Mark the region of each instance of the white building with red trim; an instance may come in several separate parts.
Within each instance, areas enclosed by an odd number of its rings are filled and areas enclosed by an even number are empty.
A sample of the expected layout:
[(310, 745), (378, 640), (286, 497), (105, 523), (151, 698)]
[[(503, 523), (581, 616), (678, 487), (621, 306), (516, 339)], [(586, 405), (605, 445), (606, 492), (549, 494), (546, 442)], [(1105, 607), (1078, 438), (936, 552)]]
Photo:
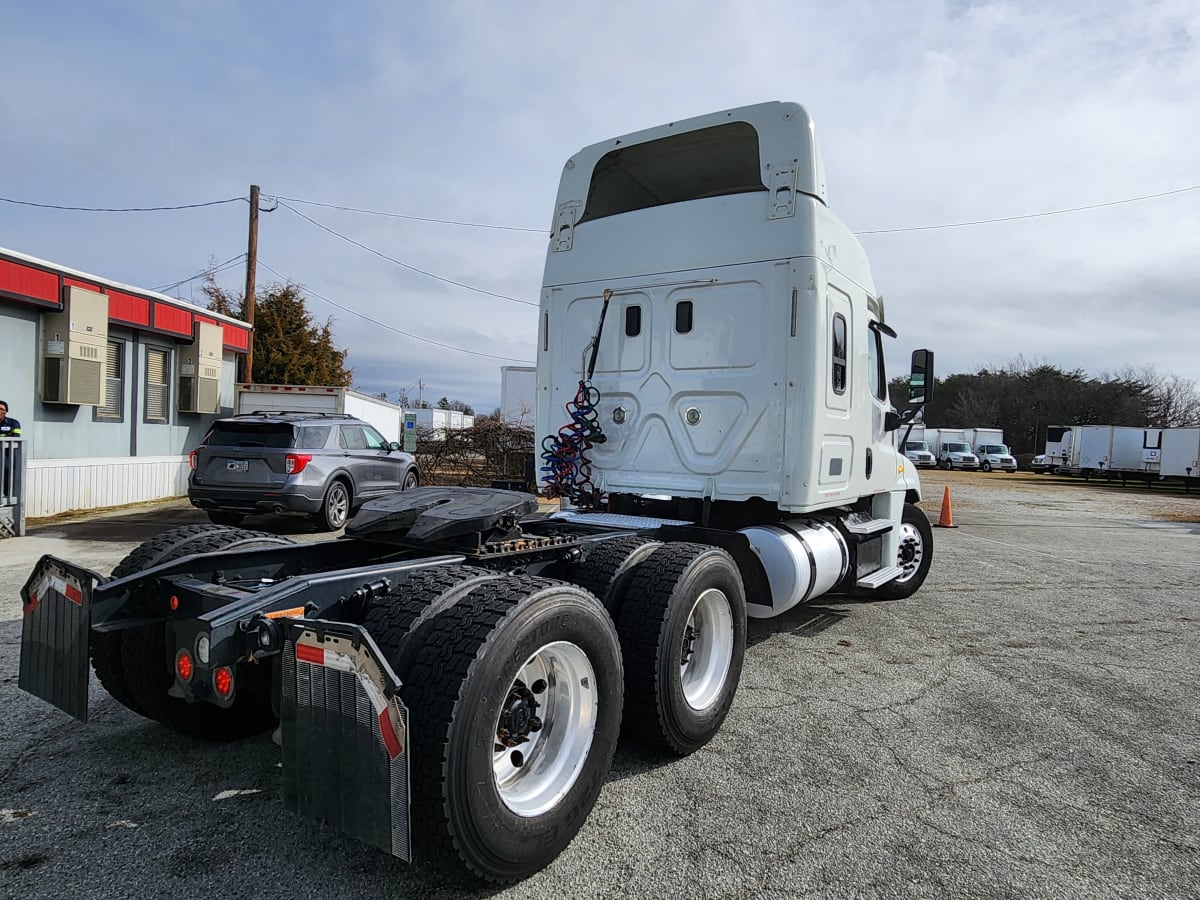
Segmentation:
[(233, 412), (237, 359), (250, 347), (251, 327), (246, 323), (175, 298), (0, 248), (0, 399), (8, 401), (9, 415), (21, 421), (25, 460), (25, 516), (38, 518), (70, 510), (100, 508), (186, 495), (188, 456), (217, 416)]

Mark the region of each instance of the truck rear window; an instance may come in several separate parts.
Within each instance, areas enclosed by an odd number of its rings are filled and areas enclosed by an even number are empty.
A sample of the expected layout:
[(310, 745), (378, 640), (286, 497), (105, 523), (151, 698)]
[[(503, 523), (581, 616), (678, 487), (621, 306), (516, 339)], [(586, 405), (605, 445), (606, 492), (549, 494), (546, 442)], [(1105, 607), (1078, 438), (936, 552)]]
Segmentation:
[(710, 197), (767, 190), (761, 179), (758, 136), (753, 126), (745, 122), (734, 122), (612, 150), (603, 156), (593, 171), (585, 211), (579, 223), (642, 209)]
[(291, 448), (293, 439), (293, 429), (291, 425), (283, 423), (258, 423), (216, 422), (213, 427), (207, 442), (209, 446)]

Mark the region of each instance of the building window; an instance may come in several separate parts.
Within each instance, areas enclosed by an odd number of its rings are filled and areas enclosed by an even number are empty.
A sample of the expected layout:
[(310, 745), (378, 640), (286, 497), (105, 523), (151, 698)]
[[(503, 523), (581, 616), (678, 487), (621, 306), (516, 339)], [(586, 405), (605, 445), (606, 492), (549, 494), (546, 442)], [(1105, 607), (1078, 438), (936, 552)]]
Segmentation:
[(846, 320), (841, 313), (834, 315), (832, 334), (832, 384), (834, 393), (840, 395), (845, 393), (847, 384), (847, 329)]
[(125, 344), (121, 341), (108, 341), (106, 353), (106, 377), (104, 398), (102, 404), (94, 408), (94, 421), (123, 421), (123, 409), (125, 364)]
[(169, 351), (150, 348), (146, 351), (145, 422), (167, 422), (169, 418), (169, 388), (170, 356)]

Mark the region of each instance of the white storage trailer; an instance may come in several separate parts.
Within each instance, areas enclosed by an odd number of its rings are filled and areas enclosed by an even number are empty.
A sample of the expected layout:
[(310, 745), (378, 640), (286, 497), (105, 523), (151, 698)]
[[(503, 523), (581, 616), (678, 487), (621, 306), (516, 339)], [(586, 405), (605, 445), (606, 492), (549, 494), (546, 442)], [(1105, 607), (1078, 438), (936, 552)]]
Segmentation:
[(402, 411), (400, 407), (383, 400), (343, 387), (264, 384), (237, 384), (236, 389), (236, 411), (238, 415), (256, 412), (290, 411), (295, 412), (345, 414), (359, 418), (371, 425), (389, 441), (401, 441)]
[(1162, 429), (1161, 458), (1159, 473), (1161, 478), (1183, 478), (1188, 479), (1200, 477), (1200, 426)]
[(1051, 426), (1047, 432), (1046, 453), (1056, 467), (1064, 473), (1090, 475), (1107, 473), (1126, 474), (1158, 474), (1163, 429), (1104, 425), (1064, 426)]

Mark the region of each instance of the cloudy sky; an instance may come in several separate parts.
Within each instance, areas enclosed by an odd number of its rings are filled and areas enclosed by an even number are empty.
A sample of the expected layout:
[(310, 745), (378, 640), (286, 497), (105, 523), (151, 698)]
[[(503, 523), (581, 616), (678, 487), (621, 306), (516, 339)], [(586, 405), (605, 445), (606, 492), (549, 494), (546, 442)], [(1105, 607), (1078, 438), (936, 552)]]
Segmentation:
[[(565, 159), (585, 144), (664, 122), (765, 100), (796, 100), (813, 112), (824, 151), (832, 209), (862, 235), (898, 341), (888, 363), (898, 372), (914, 346), (934, 347), (941, 375), (1003, 364), (1019, 356), (1098, 374), (1133, 364), (1200, 380), (1200, 5), (1193, 0), (1065, 2), (861, 2), (621, 0), (587, 4), (525, 3), (262, 0), (80, 0), (74, 3), (10, 3), (0, 13), (0, 197), (47, 204), (112, 207), (176, 205), (247, 196), (249, 183), (261, 184), (267, 210), (275, 197), (296, 198), (262, 215), (259, 256), (263, 265), (311, 290), (311, 312), (331, 319), (361, 389), (391, 393), (424, 380), (426, 399), (460, 398), (487, 412), (499, 403), (499, 366), (534, 360), (535, 308), (436, 280), (414, 269), (510, 298), (536, 302), (558, 175)], [(139, 286), (159, 288), (246, 251), (246, 203), (182, 211), (120, 214), (55, 211), (0, 203), (0, 245)], [(893, 231), (1095, 205), (1168, 192), (1165, 196), (1073, 213), (970, 226)], [(292, 209), (410, 268), (368, 252), (308, 222)], [(299, 200), (397, 213), (408, 219), (339, 211)], [(244, 281), (241, 267), (218, 276), (231, 289)], [(444, 349), (390, 329), (481, 354)], [(188, 300), (196, 281), (172, 291)]]

